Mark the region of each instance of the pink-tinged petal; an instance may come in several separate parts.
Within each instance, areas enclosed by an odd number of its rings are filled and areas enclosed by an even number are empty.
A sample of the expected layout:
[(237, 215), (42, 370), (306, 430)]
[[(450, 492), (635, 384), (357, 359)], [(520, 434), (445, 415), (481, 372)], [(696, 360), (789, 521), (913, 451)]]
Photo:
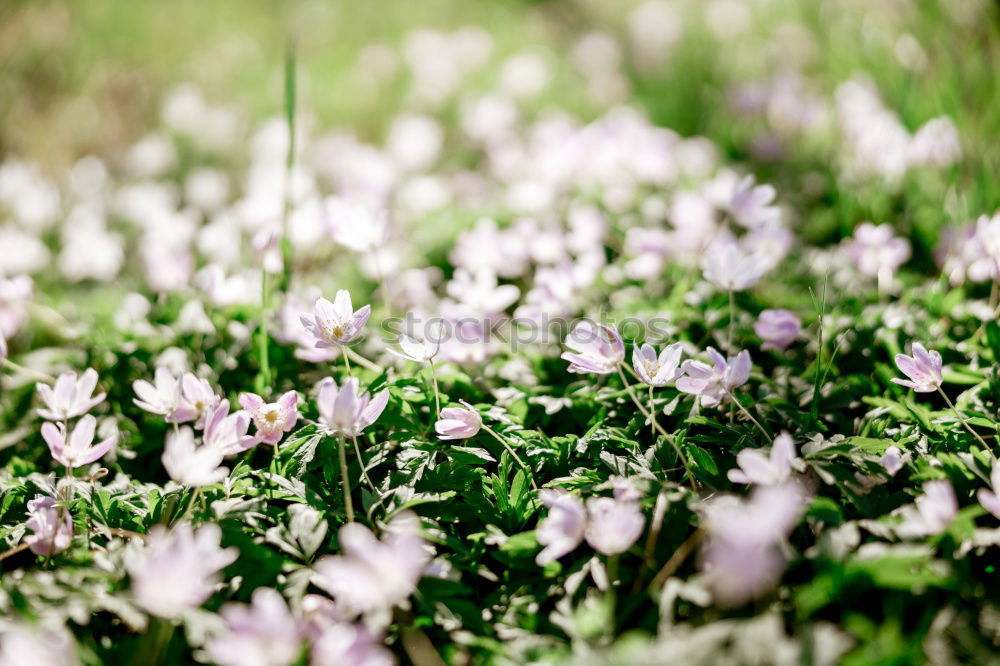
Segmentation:
[(342, 322), (347, 322), (353, 317), (353, 309), (352, 300), (350, 294), (347, 290), (339, 290), (336, 295), (333, 305), (333, 311), (337, 317)]
[(61, 423), (57, 425), (52, 423), (46, 422), (41, 426), (41, 434), (44, 440), (47, 444), (53, 457), (60, 462), (62, 462), (62, 457), (65, 450), (65, 445), (66, 435), (64, 427)]
[(699, 395), (707, 391), (707, 389), (715, 384), (711, 379), (686, 376), (677, 379), (675, 385), (678, 390), (684, 393)]
[(63, 407), (72, 402), (76, 389), (75, 374), (70, 372), (64, 373), (57, 379), (54, 393), (55, 405), (50, 404), (49, 407)]
[(674, 370), (679, 367), (683, 351), (683, 347), (681, 343), (673, 343), (665, 348), (660, 354), (658, 358), (658, 363), (661, 368), (667, 368)]
[(771, 463), (776, 469), (785, 470), (791, 470), (792, 461), (795, 459), (795, 443), (793, 438), (786, 432), (782, 432), (773, 442), (770, 457)]
[(87, 368), (78, 381), (76, 387), (78, 399), (91, 396), (97, 384), (98, 378), (98, 373), (92, 368)]
[(93, 441), (96, 428), (96, 419), (89, 414), (82, 417), (74, 428), (70, 437), (70, 448), (76, 452), (80, 452), (86, 450)]
[(40, 383), (36, 383), (36, 390), (45, 404), (51, 407), (54, 403), (54, 395), (51, 387), (46, 384)]
[(254, 412), (258, 410), (266, 404), (264, 400), (257, 394), (247, 392), (239, 393), (238, 401), (242, 408), (252, 412)]
[(710, 378), (714, 373), (714, 369), (710, 366), (703, 362), (695, 360), (686, 360), (681, 367), (682, 371), (691, 378)]
[(282, 395), (277, 402), (278, 404), (286, 413), (295, 411), (297, 405), (298, 395), (296, 391), (290, 390)]
[(318, 333), (318, 329), (315, 317), (315, 315), (308, 313), (301, 313), (299, 316), (299, 320), (304, 329), (315, 336)]
[(727, 367), (727, 362), (725, 357), (712, 347), (708, 347), (705, 352), (711, 359), (716, 371), (720, 373), (724, 372)]
[(743, 350), (737, 356), (731, 367), (732, 370), (730, 388), (735, 388), (742, 385), (748, 380), (751, 367), (751, 359), (748, 350)]
[(314, 307), (315, 316), (314, 321), (314, 325), (319, 328), (333, 321), (337, 321), (338, 308), (328, 300), (324, 298), (318, 298)]
[(1000, 462), (998, 462), (993, 465), (991, 472), (990, 478), (991, 484), (994, 490), (1000, 490)]
[(90, 464), (104, 457), (108, 452), (117, 442), (117, 433), (99, 443), (90, 449), (83, 457), (78, 460), (78, 465), (83, 465)]
[(762, 453), (760, 449), (743, 449), (737, 455), (737, 463), (740, 468), (753, 483), (766, 484), (772, 483), (776, 480), (774, 472), (769, 458)]
[(355, 312), (351, 321), (352, 328), (355, 332), (360, 331), (368, 321), (371, 313), (371, 306), (367, 304)]
[(351, 377), (344, 381), (334, 403), (333, 408), (334, 419), (337, 424), (345, 427), (354, 422), (358, 413), (359, 400), (358, 391), (358, 379)]
[(727, 472), (727, 476), (730, 482), (741, 484), (750, 484), (751, 480), (742, 470), (733, 468)]
[(916, 390), (918, 387), (914, 382), (897, 378), (893, 378), (889, 381), (905, 387), (911, 388)]
[(106, 397), (106, 393), (101, 393), (84, 403), (74, 410), (78, 415), (89, 411), (94, 407), (104, 401)]
[(387, 404), (389, 398), (389, 394), (388, 390), (383, 390), (374, 396), (371, 401), (364, 409), (361, 415), (361, 419), (365, 427), (375, 422), (380, 416)]
[(916, 360), (903, 354), (895, 354), (895, 362), (900, 371), (907, 376), (915, 379), (923, 375), (923, 373)]
[(977, 498), (980, 504), (995, 517), (1000, 519), (1000, 497), (994, 492), (984, 489), (979, 489), (977, 492)]

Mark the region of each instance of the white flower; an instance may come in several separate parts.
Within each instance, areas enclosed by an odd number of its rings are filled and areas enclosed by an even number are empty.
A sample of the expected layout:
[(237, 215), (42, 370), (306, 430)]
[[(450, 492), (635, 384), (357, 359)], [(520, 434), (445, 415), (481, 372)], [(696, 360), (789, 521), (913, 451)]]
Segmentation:
[(0, 666), (77, 666), (81, 663), (76, 654), (76, 649), (72, 634), (62, 627), (51, 627), (40, 624), (30, 625), (19, 623), (6, 623), (0, 634)]
[(326, 427), (329, 432), (346, 436), (356, 436), (378, 419), (387, 404), (389, 396), (388, 390), (383, 390), (373, 397), (367, 392), (360, 391), (358, 379), (351, 377), (347, 378), (339, 388), (333, 377), (328, 377), (320, 382), (317, 398), (317, 405), (320, 416), (319, 422)]
[(588, 544), (598, 552), (608, 556), (622, 553), (629, 549), (641, 535), (645, 522), (643, 513), (639, 503), (627, 497), (601, 497), (588, 499), (586, 505), (588, 518), (585, 535)]
[(536, 531), (536, 540), (545, 547), (536, 557), (536, 564), (543, 566), (574, 550), (583, 541), (586, 524), (586, 510), (579, 498), (565, 491), (550, 489), (542, 489), (539, 494), (539, 498), (549, 509), (547, 517), (541, 521)]
[(405, 511), (396, 515), (386, 528), (386, 534), (380, 542), (368, 528), (357, 523), (350, 523), (342, 527), (339, 533), (339, 539), (344, 555), (322, 557), (315, 565), (315, 584), (327, 591), (340, 603), (355, 612), (362, 613), (376, 609), (389, 609), (406, 599), (414, 590), (430, 557), (421, 533), (420, 519), (415, 514)]
[(221, 529), (217, 523), (206, 523), (195, 531), (188, 522), (173, 526), (172, 532), (161, 526), (155, 526), (149, 533), (144, 550), (130, 558), (125, 565), (131, 579), (131, 590), (137, 604), (150, 613), (161, 617), (172, 618), (199, 606), (210, 597), (219, 581), (219, 572), (237, 559), (238, 551), (234, 548), (220, 548)]
[(219, 483), (227, 477), (229, 470), (220, 466), (225, 454), (221, 448), (204, 444), (196, 446), (193, 430), (186, 426), (176, 431), (168, 433), (164, 450), (161, 460), (169, 476), (176, 482), (188, 487), (201, 487)]
[(414, 361), (420, 363), (426, 363), (433, 359), (439, 352), (441, 346), (440, 341), (424, 340), (422, 341), (408, 335), (403, 334), (398, 336), (397, 340), (400, 350), (388, 349), (389, 352), (401, 358)]
[(705, 279), (722, 291), (742, 291), (751, 287), (763, 276), (766, 267), (762, 261), (756, 254), (744, 252), (736, 242), (730, 239), (724, 239), (714, 243), (706, 250), (702, 260), (702, 267)]
[(257, 588), (253, 593), (250, 606), (230, 603), (223, 606), (220, 613), (228, 625), (228, 632), (212, 639), (205, 646), (210, 659), (220, 666), (288, 666), (297, 660), (301, 651), (303, 632), (296, 618), (291, 614), (285, 601), (279, 592), (270, 588)]
[(914, 504), (903, 507), (900, 511), (902, 520), (895, 530), (902, 537), (923, 537), (940, 533), (947, 528), (957, 514), (958, 506), (952, 485), (946, 480), (927, 481), (923, 486), (924, 493), (917, 497)]
[(37, 408), (38, 414), (49, 421), (65, 421), (84, 414), (105, 399), (106, 394), (102, 392), (96, 396), (91, 397), (98, 381), (98, 373), (89, 367), (79, 378), (74, 372), (63, 373), (56, 381), (54, 390), (46, 384), (40, 383), (36, 384), (36, 388), (47, 408)]
[(739, 469), (731, 469), (728, 473), (729, 480), (736, 483), (763, 485), (773, 485), (785, 482), (791, 475), (793, 462), (796, 458), (794, 440), (787, 432), (783, 432), (774, 439), (769, 456), (764, 454), (763, 449), (743, 449), (737, 455), (737, 462)]
[(69, 435), (63, 423), (54, 424), (46, 422), (41, 426), (41, 433), (49, 448), (52, 456), (56, 461), (68, 467), (75, 468), (92, 463), (104, 456), (117, 441), (117, 433), (93, 446), (96, 427), (96, 419), (88, 414), (79, 420)]

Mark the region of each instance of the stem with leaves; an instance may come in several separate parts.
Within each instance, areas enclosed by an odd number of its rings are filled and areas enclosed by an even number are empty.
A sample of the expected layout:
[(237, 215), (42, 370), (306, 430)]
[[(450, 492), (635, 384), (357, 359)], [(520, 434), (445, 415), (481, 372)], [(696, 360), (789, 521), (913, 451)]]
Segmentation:
[(344, 497), (345, 511), (348, 523), (354, 523), (355, 517), (352, 496), (352, 492), (347, 462), (345, 441), (343, 436), (337, 436), (338, 450), (338, 460), (341, 472), (342, 486)]
[(538, 491), (538, 487), (533, 477), (532, 469), (526, 465), (504, 438), (488, 426), (483, 423), (482, 428), (500, 442), (505, 449), (526, 473), (531, 484), (534, 490)]
[(936, 388), (948, 405), (968, 432), (981, 443), (985, 450), (992, 453), (992, 449), (980, 435), (973, 430), (965, 417), (957, 408), (940, 386)]

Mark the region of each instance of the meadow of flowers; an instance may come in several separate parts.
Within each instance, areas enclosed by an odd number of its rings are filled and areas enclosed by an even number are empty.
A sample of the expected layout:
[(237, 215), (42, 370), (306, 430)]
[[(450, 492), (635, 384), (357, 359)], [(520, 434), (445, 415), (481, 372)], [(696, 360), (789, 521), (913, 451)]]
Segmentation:
[[(2, 93), (12, 100), (0, 116), (0, 665), (126, 664), (311, 665), (993, 663), (1000, 645), (1000, 466), (994, 449), (1000, 428), (1000, 197), (998, 156), (1000, 8), (986, 1), (643, 0), (639, 2), (441, 2), (387, 2), (382, 11), (314, 2), (281, 9), (221, 1), (214, 19), (203, 2), (115, 11), (110, 3), (19, 3), (0, 11)], [(279, 48), (252, 48), (249, 34), (267, 34)]]

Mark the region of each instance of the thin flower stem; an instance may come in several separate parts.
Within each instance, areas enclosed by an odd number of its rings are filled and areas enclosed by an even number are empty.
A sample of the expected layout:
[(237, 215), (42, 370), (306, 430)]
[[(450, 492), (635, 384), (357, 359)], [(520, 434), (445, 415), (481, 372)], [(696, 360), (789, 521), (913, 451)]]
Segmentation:
[[(655, 415), (654, 396), (654, 389), (652, 385), (649, 385), (649, 411), (651, 415)], [(650, 425), (652, 438), (655, 440), (656, 434), (656, 430), (651, 421)]]
[(677, 570), (703, 538), (705, 533), (702, 528), (699, 528), (683, 542), (655, 576), (649, 586), (650, 590), (660, 588), (673, 573)]
[(23, 543), (15, 547), (9, 549), (0, 554), (0, 561), (24, 551), (29, 548), (29, 544)]
[(48, 374), (31, 369), (16, 363), (7, 359), (0, 359), (0, 367), (5, 365), (10, 367), (13, 371), (30, 376), (38, 380), (53, 384), (57, 379)]
[(436, 367), (432, 358), (429, 362), (434, 391), (435, 405), (437, 417), (440, 418), (440, 402), (438, 381), (436, 375)]
[(937, 389), (948, 405), (968, 432), (982, 444), (985, 450), (992, 453), (992, 449), (981, 436), (972, 429), (966, 418), (962, 415), (954, 404), (940, 386)]
[(357, 364), (378, 374), (383, 373), (383, 368), (365, 358), (348, 347), (341, 347), (342, 353), (344, 353), (348, 356)]
[(732, 401), (755, 425), (769, 441), (773, 441), (773, 438), (770, 434), (750, 412), (742, 405), (731, 391), (726, 391)]
[(341, 347), (341, 355), (343, 359), (346, 372), (347, 376), (352, 376), (352, 374), (349, 360), (348, 355), (347, 347)]
[(734, 293), (731, 289), (728, 294), (729, 298), (729, 307), (728, 338), (727, 342), (730, 352), (735, 351), (734, 340), (735, 307), (735, 302)]
[(526, 465), (504, 438), (488, 426), (487, 427), (484, 423), (482, 427), (485, 430), (501, 443), (504, 448), (527, 474), (530, 482), (534, 490), (538, 491), (538, 487), (533, 477), (532, 469)]
[(642, 563), (631, 591), (632, 595), (638, 593), (641, 587), (642, 579), (644, 574), (654, 562), (653, 557), (655, 550), (656, 543), (658, 539), (664, 522), (664, 518), (668, 505), (667, 493), (662, 488), (657, 497), (654, 507), (652, 520), (645, 545)]
[(650, 422), (652, 428), (670, 442), (675, 450), (688, 475), (693, 490), (697, 490), (697, 481), (681, 448), (671, 436), (658, 424), (653, 413), (647, 413), (640, 400), (629, 383), (624, 373), (620, 364), (618, 368), (618, 372), (622, 382), (629, 396), (642, 415)]
[(355, 519), (354, 512), (351, 486), (348, 471), (344, 438), (342, 436), (337, 438), (338, 444), (338, 459), (341, 471), (345, 510), (348, 523), (353, 523)]
[(269, 337), (267, 327), (269, 312), (269, 275), (267, 270), (262, 266), (260, 321), (258, 331), (258, 341), (260, 360), (260, 371), (258, 377), (258, 389), (262, 392), (271, 386), (271, 378), (269, 360)]
[(619, 554), (608, 556), (607, 565), (607, 570), (609, 583), (612, 588), (618, 587), (619, 581)]
[(365, 462), (356, 436), (352, 436), (354, 449), (360, 465), (362, 474), (366, 482), (373, 492), (377, 493), (377, 490), (374, 484), (371, 480), (367, 472)]

